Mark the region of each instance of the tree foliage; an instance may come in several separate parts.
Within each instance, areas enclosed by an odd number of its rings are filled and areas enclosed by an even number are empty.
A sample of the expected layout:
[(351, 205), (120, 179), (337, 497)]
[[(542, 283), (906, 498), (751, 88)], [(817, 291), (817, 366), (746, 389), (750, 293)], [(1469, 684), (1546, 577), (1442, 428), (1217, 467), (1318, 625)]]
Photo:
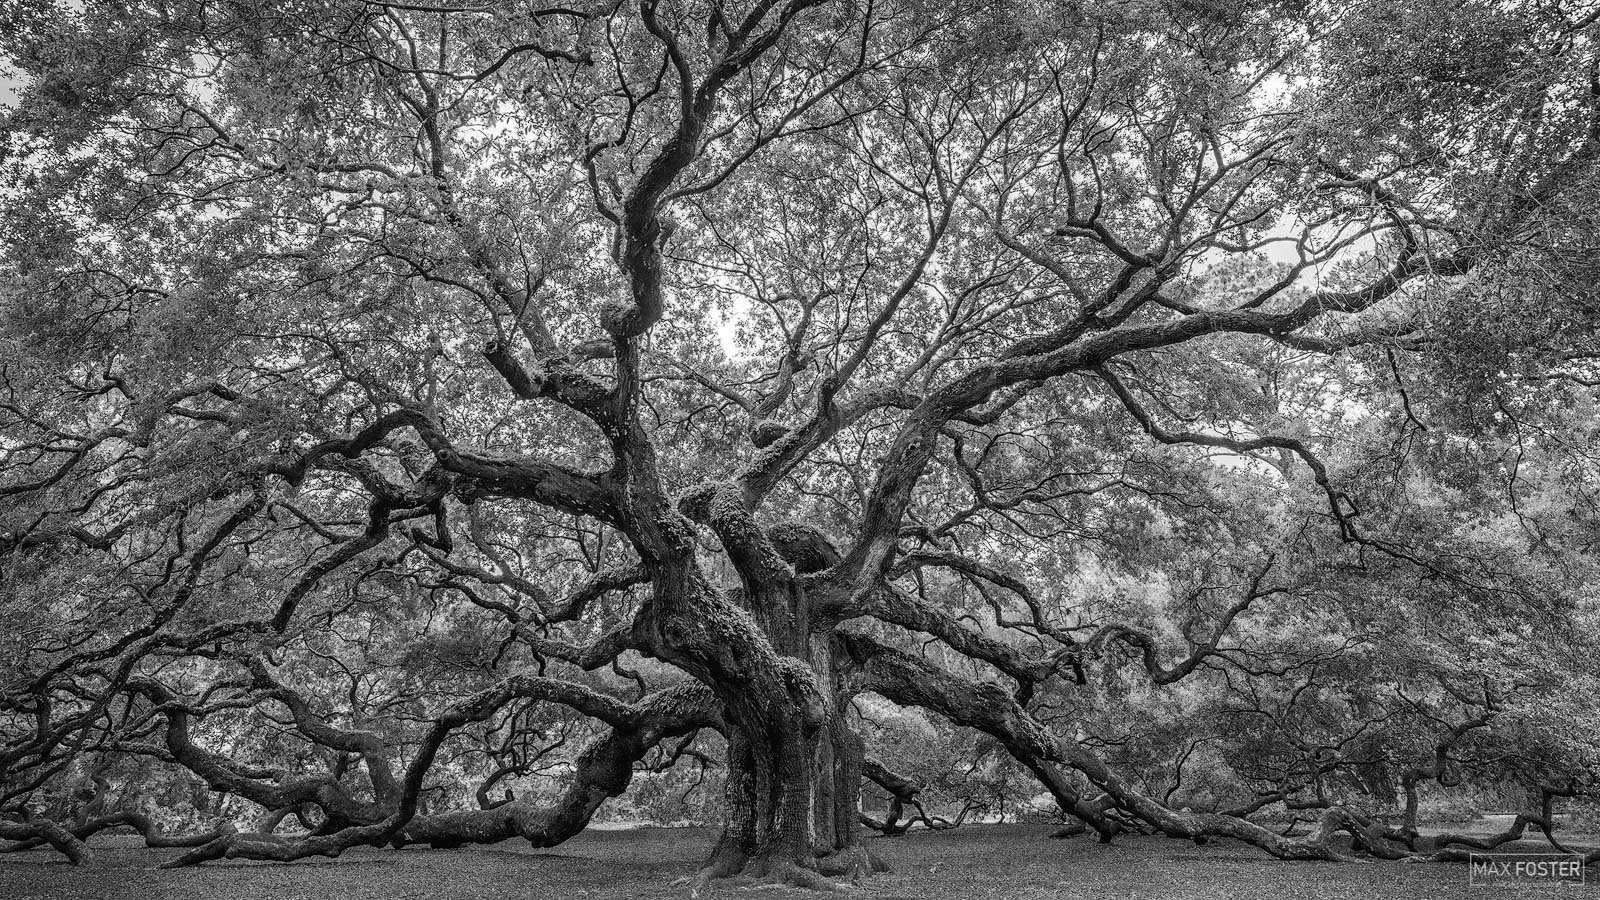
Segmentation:
[[(932, 747), (990, 778), (992, 806), (1021, 772), (1104, 841), (1128, 829), (1244, 840), (1282, 858), (1336, 858), (1348, 852), (1445, 858), (1553, 826), (1553, 802), (1596, 791), (1594, 202), (1600, 127), (1595, 14), (1561, 3), (823, 0), (530, 4), (336, 0), (10, 3), (0, 33), (26, 83), (0, 152), (0, 602), (13, 626), (0, 640), (0, 835), (84, 856), (83, 838), (117, 824), (190, 849), (175, 865), (231, 856), (286, 860), (358, 846), (565, 840), (641, 772), (687, 767), (721, 785), (725, 829), (704, 872), (827, 887), (820, 874), (873, 866), (859, 839), (856, 800), (864, 776), (904, 804), (963, 791), (924, 772)], [(1467, 784), (1522, 791), (1532, 804), (1504, 836), (1419, 835), (1420, 793)], [(188, 789), (198, 833), (170, 836), (153, 817)], [(1261, 824), (1285, 813), (1317, 822), (1303, 838)]]

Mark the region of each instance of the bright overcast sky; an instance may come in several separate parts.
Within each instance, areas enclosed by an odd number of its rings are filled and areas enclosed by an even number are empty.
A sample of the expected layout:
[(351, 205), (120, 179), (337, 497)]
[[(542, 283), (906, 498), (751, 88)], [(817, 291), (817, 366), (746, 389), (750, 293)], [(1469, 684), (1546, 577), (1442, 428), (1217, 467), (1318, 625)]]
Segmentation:
[(0, 108), (6, 108), (15, 104), (18, 90), (23, 82), (16, 70), (0, 59)]

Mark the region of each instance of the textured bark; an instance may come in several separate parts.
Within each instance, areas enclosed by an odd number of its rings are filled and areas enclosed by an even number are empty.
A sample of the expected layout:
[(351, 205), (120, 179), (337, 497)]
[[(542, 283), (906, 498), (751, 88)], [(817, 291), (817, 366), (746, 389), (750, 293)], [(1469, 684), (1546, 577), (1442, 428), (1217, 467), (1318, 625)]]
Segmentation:
[[(232, 832), (232, 827), (225, 824), (204, 832), (180, 835), (167, 834), (157, 823), (145, 814), (134, 811), (119, 811), (91, 818), (64, 830), (67, 834), (85, 843), (93, 836), (108, 829), (122, 827), (132, 828), (144, 838), (145, 846), (151, 848), (172, 848), (200, 846)], [(32, 849), (52, 842), (42, 835), (18, 843), (5, 849), (9, 852)]]
[(740, 857), (764, 870), (776, 865), (811, 867), (811, 823), (812, 751), (826, 712), (812, 672), (796, 659), (777, 656), (750, 615), (702, 587), (698, 603), (682, 612), (669, 612), (657, 619), (657, 653), (711, 684), (723, 706), (723, 716), (730, 733), (730, 780), (744, 790), (747, 799), (730, 809), (749, 819), (731, 823), (718, 845), (719, 869)]
[[(835, 821), (842, 791), (854, 802), (855, 788), (838, 783), (852, 771), (850, 738), (840, 715), (826, 636), (813, 643), (811, 604), (802, 579), (751, 514), (740, 491), (731, 484), (713, 484), (691, 493), (682, 503), (684, 513), (715, 531), (741, 579), (740, 590), (724, 594), (692, 581), (683, 595), (692, 615), (676, 615), (657, 584), (657, 616), (668, 617), (657, 644), (659, 654), (713, 685), (722, 699), (729, 730), (728, 820), (699, 883), (737, 874), (816, 886), (817, 854), (834, 855), (852, 845), (853, 823), (841, 830)], [(792, 539), (782, 545), (792, 549), (798, 546)]]
[(812, 799), (815, 822), (813, 843), (821, 871), (828, 874), (850, 874), (855, 880), (866, 874), (889, 871), (889, 866), (865, 848), (862, 841), (859, 801), (866, 762), (865, 743), (849, 723), (846, 711), (851, 696), (841, 672), (837, 655), (842, 651), (831, 635), (821, 635), (812, 639), (812, 660), (819, 677), (828, 687), (829, 715), (815, 752), (817, 776)]
[(593, 741), (578, 757), (574, 772), (559, 798), (549, 803), (523, 797), (485, 809), (450, 812), (414, 818), (391, 839), (391, 845), (426, 844), (435, 848), (494, 843), (517, 836), (537, 847), (555, 846), (583, 830), (604, 800), (620, 795), (630, 783), (636, 763), (661, 740), (703, 728), (721, 726), (710, 694), (697, 686), (666, 691), (640, 702), (636, 720), (614, 726), (609, 733)]
[(1402, 858), (1411, 854), (1390, 844), (1380, 827), (1337, 807), (1325, 810), (1312, 834), (1293, 841), (1246, 820), (1217, 814), (1173, 810), (1145, 795), (1085, 747), (1050, 732), (995, 685), (966, 681), (863, 635), (846, 632), (843, 638), (857, 671), (854, 681), (859, 688), (876, 692), (897, 703), (922, 707), (942, 714), (956, 724), (976, 728), (992, 735), (1019, 759), (1070, 766), (1108, 794), (1122, 810), (1171, 837), (1202, 841), (1212, 837), (1231, 837), (1251, 844), (1283, 860), (1337, 860), (1345, 856), (1330, 843), (1335, 832), (1349, 833), (1356, 847), (1386, 858)]
[(314, 856), (337, 857), (346, 850), (363, 844), (378, 845), (401, 823), (399, 814), (374, 824), (347, 827), (325, 834), (316, 834), (304, 837), (288, 837), (258, 832), (223, 835), (163, 864), (164, 869), (179, 868), (221, 859), (249, 859), (266, 861), (289, 862)]
[(0, 838), (27, 843), (33, 847), (38, 842), (47, 843), (60, 852), (75, 866), (90, 861), (92, 853), (83, 842), (58, 823), (46, 818), (33, 822), (18, 822), (0, 821)]
[(203, 779), (212, 790), (236, 794), (269, 810), (312, 803), (322, 809), (329, 823), (369, 824), (383, 819), (390, 811), (378, 803), (355, 800), (332, 776), (314, 776), (267, 781), (274, 773), (243, 770), (227, 759), (196, 745), (190, 734), (190, 714), (174, 692), (153, 679), (137, 679), (129, 682), (128, 692), (143, 695), (166, 711), (167, 726), (164, 731), (164, 747), (174, 760)]
[[(914, 825), (920, 823), (932, 830), (944, 830), (960, 826), (971, 808), (970, 803), (955, 820), (932, 816), (926, 812), (917, 796), (925, 788), (923, 784), (891, 770), (876, 760), (868, 758), (863, 761), (862, 775), (890, 793), (889, 807), (883, 821), (876, 820), (861, 812), (857, 819), (864, 825), (886, 836), (904, 835)], [(915, 808), (915, 814), (901, 822), (907, 804)]]
[[(513, 698), (523, 697), (564, 703), (612, 724), (614, 741), (600, 741), (580, 761), (580, 775), (565, 804), (548, 814), (548, 833), (575, 833), (611, 791), (620, 791), (631, 775), (632, 763), (673, 727), (700, 728), (715, 721), (705, 691), (697, 686), (671, 689), (646, 697), (633, 707), (573, 683), (527, 675), (508, 678), (491, 688), (453, 704), (433, 722), (398, 786), (398, 803), (386, 817), (374, 822), (326, 827), (306, 837), (288, 837), (262, 832), (224, 834), (163, 865), (170, 868), (199, 864), (210, 860), (242, 858), (287, 862), (311, 856), (337, 857), (345, 850), (364, 844), (377, 846), (395, 840), (414, 819), (423, 782), (443, 742), (457, 727), (489, 718)], [(496, 809), (467, 812), (459, 819), (448, 816), (421, 837), (435, 844), (470, 843), (480, 838), (493, 839)], [(175, 742), (173, 720), (169, 718), (169, 744), (187, 752), (199, 763), (214, 764), (202, 750)]]
[(756, 839), (756, 797), (754, 769), (749, 744), (737, 729), (731, 729), (727, 738), (726, 773), (724, 785), (725, 819), (723, 828), (702, 872), (702, 878), (722, 878), (736, 875), (745, 867)]

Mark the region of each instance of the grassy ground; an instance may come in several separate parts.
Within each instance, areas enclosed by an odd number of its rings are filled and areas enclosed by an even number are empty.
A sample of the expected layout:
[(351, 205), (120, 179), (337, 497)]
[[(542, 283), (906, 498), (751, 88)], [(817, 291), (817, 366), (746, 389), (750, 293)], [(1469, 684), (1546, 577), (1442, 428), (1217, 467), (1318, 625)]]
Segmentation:
[[(648, 829), (589, 832), (552, 850), (531, 850), (510, 841), (494, 847), (449, 851), (359, 849), (336, 860), (304, 861), (287, 865), (235, 861), (176, 871), (157, 871), (155, 865), (179, 852), (140, 849), (129, 838), (107, 837), (96, 842), (97, 861), (79, 869), (63, 864), (55, 854), (33, 852), (0, 856), (0, 900), (411, 900), (622, 900), (687, 897), (687, 890), (669, 883), (692, 872), (711, 844), (707, 829)], [(1216, 900), (1328, 898), (1332, 900), (1529, 897), (1544, 896), (1553, 887), (1504, 888), (1469, 887), (1465, 865), (1364, 862), (1337, 864), (1279, 862), (1241, 845), (1199, 846), (1163, 838), (1133, 837), (1107, 848), (1085, 839), (1050, 840), (1047, 826), (995, 825), (871, 840), (870, 844), (896, 871), (870, 879), (857, 894), (865, 900), (922, 900), (926, 898), (992, 898), (996, 900), (1143, 898), (1150, 900)], [(796, 889), (720, 889), (718, 895), (789, 900), (822, 896)], [(1557, 888), (1559, 897), (1600, 896), (1600, 886)], [(1513, 850), (1540, 851), (1543, 845), (1527, 844)]]

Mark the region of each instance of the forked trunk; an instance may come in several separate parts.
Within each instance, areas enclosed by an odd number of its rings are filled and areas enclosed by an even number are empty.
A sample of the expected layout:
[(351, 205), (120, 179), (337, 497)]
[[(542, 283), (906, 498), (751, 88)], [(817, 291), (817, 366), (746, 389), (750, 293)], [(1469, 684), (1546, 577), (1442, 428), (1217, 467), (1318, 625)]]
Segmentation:
[(742, 608), (691, 575), (692, 603), (660, 603), (653, 624), (658, 655), (689, 671), (712, 688), (721, 702), (728, 738), (727, 823), (699, 881), (741, 874), (810, 887), (818, 883), (813, 833), (814, 752), (825, 732), (829, 713), (819, 682), (806, 661), (778, 650), (792, 645), (792, 631), (788, 640), (768, 640), (749, 605)]
[[(815, 887), (825, 885), (819, 875), (878, 870), (885, 868), (861, 848), (857, 806), (864, 753), (861, 738), (848, 725), (830, 641), (809, 636), (802, 598), (797, 591), (747, 606), (778, 657), (776, 663), (782, 691), (745, 682), (733, 687), (725, 717), (728, 727), (725, 825), (701, 880), (739, 875)], [(768, 698), (769, 704), (753, 703), (758, 698)]]

